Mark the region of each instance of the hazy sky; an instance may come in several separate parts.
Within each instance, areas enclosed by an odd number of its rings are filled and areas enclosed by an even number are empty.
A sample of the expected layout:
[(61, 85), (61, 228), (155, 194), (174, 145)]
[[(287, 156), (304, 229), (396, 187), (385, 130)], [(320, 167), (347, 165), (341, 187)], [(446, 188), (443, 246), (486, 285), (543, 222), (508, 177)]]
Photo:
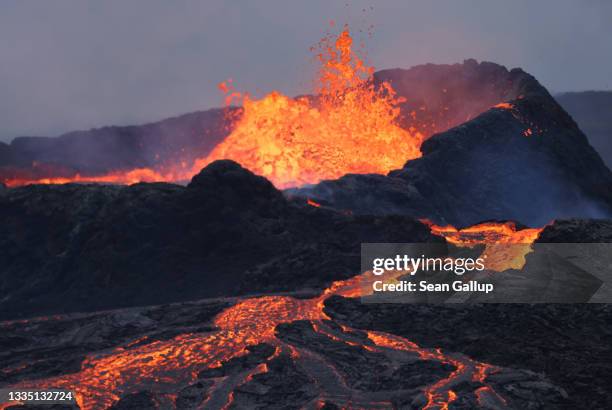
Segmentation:
[(320, 39), (332, 19), (339, 23), (349, 22), (354, 32), (374, 24), (374, 38), (366, 38), (369, 60), (377, 68), (408, 67), (426, 62), (443, 63), (460, 62), (469, 57), (501, 63), (509, 67), (520, 67), (533, 74), (553, 92), (592, 89), (612, 89), (612, 0), (444, 0), (352, 2), (326, 0), (290, 1), (271, 1), (63, 0), (0, 0), (0, 141), (20, 135), (56, 135), (66, 131), (108, 125), (138, 124), (192, 111), (222, 105), (222, 99), (216, 84), (231, 77), (239, 89), (253, 92), (277, 89), (291, 95), (308, 91), (315, 67), (308, 49)]

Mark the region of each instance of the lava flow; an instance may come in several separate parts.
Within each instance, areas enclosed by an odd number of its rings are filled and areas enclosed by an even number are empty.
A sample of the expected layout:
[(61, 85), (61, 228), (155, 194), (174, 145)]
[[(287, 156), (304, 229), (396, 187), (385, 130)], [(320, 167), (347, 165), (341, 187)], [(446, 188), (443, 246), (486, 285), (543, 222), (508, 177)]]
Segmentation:
[[(446, 354), (439, 349), (425, 349), (406, 339), (382, 332), (369, 331), (367, 340), (352, 339), (348, 336), (353, 330), (342, 325), (343, 332), (334, 331), (323, 321), (329, 319), (324, 310), (324, 300), (331, 295), (354, 297), (361, 295), (364, 277), (367, 273), (348, 280), (335, 282), (318, 297), (310, 299), (300, 299), (287, 296), (267, 296), (242, 299), (219, 314), (213, 322), (219, 330), (208, 333), (183, 334), (166, 341), (156, 341), (143, 345), (129, 343), (110, 352), (91, 355), (85, 358), (78, 372), (47, 379), (22, 382), (11, 388), (61, 388), (75, 391), (80, 409), (99, 409), (110, 408), (123, 395), (140, 391), (144, 389), (169, 397), (175, 397), (176, 392), (195, 381), (199, 372), (204, 369), (218, 367), (225, 361), (245, 354), (247, 346), (264, 342), (275, 346), (277, 353), (288, 352), (297, 364), (313, 355), (307, 348), (294, 346), (277, 338), (276, 329), (279, 324), (302, 320), (313, 322), (315, 331), (338, 342), (358, 346), (371, 352), (383, 353), (393, 351), (414, 355), (422, 360), (432, 360), (452, 365), (455, 369), (449, 376), (425, 388), (423, 394), (426, 409), (444, 409), (457, 397), (451, 388), (460, 383), (475, 381), (486, 386), (485, 377), (495, 370), (492, 366), (474, 361), (462, 355)], [(343, 376), (331, 364), (326, 364), (338, 378), (338, 386), (321, 386), (323, 391), (317, 401), (332, 397), (346, 407), (370, 408), (375, 405), (390, 408), (390, 403), (368, 403), (365, 394), (349, 388), (343, 380)], [(209, 400), (217, 400), (209, 404), (211, 408), (221, 407), (217, 392), (230, 392), (223, 395), (224, 406), (230, 405), (236, 385), (221, 387), (225, 381), (221, 378), (214, 387)], [(261, 365), (244, 378), (234, 383), (242, 384), (248, 382), (254, 374), (266, 372), (267, 366)], [(358, 406), (355, 401), (361, 393), (363, 397)]]
[[(324, 300), (333, 295), (352, 297), (363, 296), (368, 282), (376, 278), (368, 272), (347, 280), (335, 282), (319, 296), (311, 299), (302, 299), (289, 296), (267, 296), (239, 299), (215, 318), (214, 323), (218, 330), (208, 333), (193, 333), (183, 334), (166, 341), (154, 341), (148, 344), (128, 343), (109, 352), (90, 355), (84, 359), (79, 372), (41, 380), (26, 381), (10, 387), (21, 388), (65, 388), (76, 392), (81, 409), (96, 409), (109, 408), (123, 395), (146, 389), (173, 398), (177, 391), (194, 382), (202, 369), (220, 367), (223, 362), (246, 354), (246, 347), (265, 342), (275, 347), (277, 353), (288, 352), (294, 361), (306, 360), (313, 355), (307, 348), (295, 346), (276, 337), (277, 325), (302, 320), (311, 321), (315, 331), (337, 342), (360, 347), (371, 352), (399, 351), (414, 354), (422, 360), (431, 360), (450, 365), (455, 369), (450, 375), (424, 388), (424, 409), (446, 409), (458, 396), (452, 388), (467, 381), (477, 382), (481, 387), (475, 393), (479, 397), (487, 395), (489, 400), (497, 400), (503, 408), (504, 398), (486, 383), (486, 376), (497, 371), (493, 366), (475, 361), (459, 354), (447, 354), (438, 349), (425, 349), (402, 337), (376, 331), (367, 331), (367, 340), (356, 339), (349, 336), (353, 330), (341, 324), (343, 332), (334, 331), (324, 322), (330, 319), (324, 311)], [(515, 224), (509, 223), (486, 223), (463, 229), (457, 229), (450, 226), (442, 227), (429, 223), (433, 233), (444, 235), (449, 242), (462, 246), (473, 246), (479, 243), (488, 245), (523, 244), (528, 250), (541, 229), (517, 229)], [(345, 385), (342, 376), (338, 376), (340, 386), (324, 386), (318, 402), (330, 396), (347, 408), (376, 406), (389, 407), (377, 402), (355, 405), (354, 399), (360, 394)], [(217, 400), (211, 407), (219, 406), (219, 400), (231, 405), (234, 389), (252, 378), (254, 374), (267, 372), (267, 365), (261, 365), (237, 384), (221, 388), (225, 380), (216, 381), (210, 400)], [(511, 259), (523, 257), (526, 251), (520, 255), (510, 254)], [(495, 248), (484, 250), (493, 255)], [(334, 368), (333, 374), (340, 374)]]
[(13, 187), (32, 184), (42, 184), (47, 185), (56, 184), (79, 183), (99, 183), (123, 185), (128, 185), (143, 182), (155, 182), (170, 181), (174, 180), (174, 173), (164, 174), (149, 168), (138, 168), (126, 171), (116, 171), (101, 175), (82, 175), (78, 173), (70, 176), (52, 176), (35, 179), (31, 178), (22, 178), (16, 177), (7, 179), (3, 182), (9, 187)]
[(487, 222), (464, 228), (458, 229), (450, 225), (446, 226), (439, 226), (425, 220), (423, 222), (430, 226), (432, 233), (445, 237), (448, 242), (463, 247), (471, 247), (481, 244), (485, 246), (482, 256), (487, 258), (487, 269), (494, 271), (503, 271), (509, 269), (521, 269), (525, 263), (525, 256), (532, 251), (532, 245), (539, 235), (543, 228), (530, 228), (518, 229), (514, 222)]

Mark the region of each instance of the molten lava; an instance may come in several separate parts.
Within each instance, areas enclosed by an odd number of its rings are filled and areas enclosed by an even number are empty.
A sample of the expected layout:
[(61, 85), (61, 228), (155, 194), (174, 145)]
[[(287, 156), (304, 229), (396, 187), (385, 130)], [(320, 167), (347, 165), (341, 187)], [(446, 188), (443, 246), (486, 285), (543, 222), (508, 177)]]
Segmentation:
[[(347, 280), (335, 282), (317, 297), (311, 299), (295, 298), (288, 296), (265, 296), (239, 299), (230, 307), (218, 314), (214, 321), (217, 330), (211, 332), (182, 334), (172, 339), (141, 344), (142, 338), (110, 351), (90, 355), (83, 360), (80, 371), (47, 379), (19, 382), (14, 388), (62, 388), (76, 391), (80, 409), (105, 409), (118, 401), (121, 395), (141, 391), (143, 387), (169, 398), (176, 397), (176, 391), (193, 382), (202, 369), (220, 366), (223, 362), (246, 353), (245, 347), (265, 342), (276, 347), (276, 354), (287, 352), (294, 361), (307, 360), (310, 353), (307, 348), (292, 345), (276, 338), (276, 328), (279, 324), (302, 320), (311, 321), (315, 331), (337, 342), (360, 347), (372, 352), (399, 351), (417, 355), (421, 360), (432, 360), (451, 365), (455, 370), (446, 377), (424, 388), (425, 409), (447, 409), (458, 397), (454, 389), (474, 381), (480, 387), (474, 392), (480, 400), (503, 409), (506, 400), (487, 383), (487, 376), (498, 371), (494, 366), (475, 361), (463, 355), (446, 353), (439, 349), (426, 349), (407, 339), (380, 331), (366, 331), (368, 338), (364, 340), (348, 338), (353, 329), (340, 323), (343, 333), (332, 330), (324, 321), (330, 319), (324, 311), (324, 300), (331, 296), (357, 297), (365, 295), (364, 289), (373, 289), (363, 284), (376, 279), (369, 271)], [(493, 255), (498, 248), (488, 248), (494, 245), (524, 245), (528, 251), (541, 229), (518, 229), (514, 223), (486, 223), (463, 229), (430, 224), (432, 232), (446, 237), (448, 241), (465, 247), (484, 243), (487, 247), (485, 251)], [(392, 407), (390, 403), (369, 403), (356, 405), (352, 400), (358, 392), (342, 387), (349, 392), (346, 397), (329, 391), (323, 394), (335, 394), (334, 399), (344, 404), (346, 408)], [(214, 385), (210, 400), (220, 400), (228, 407), (234, 399), (233, 390)], [(249, 381), (256, 374), (268, 372), (266, 363), (258, 366), (243, 379), (232, 382), (233, 389)], [(221, 378), (217, 383), (223, 384), (225, 379)], [(333, 386), (322, 386), (324, 391)]]
[[(448, 355), (437, 349), (425, 349), (404, 338), (377, 331), (367, 331), (368, 339), (358, 343), (354, 340), (345, 339), (345, 334), (353, 331), (348, 326), (341, 326), (345, 333), (336, 333), (322, 321), (328, 318), (323, 309), (325, 299), (332, 295), (355, 297), (361, 295), (363, 276), (357, 276), (347, 280), (335, 282), (318, 297), (311, 299), (299, 299), (288, 296), (266, 296), (243, 299), (221, 313), (215, 318), (214, 323), (218, 330), (209, 333), (183, 334), (169, 340), (140, 345), (136, 341), (108, 352), (85, 357), (79, 372), (46, 379), (22, 382), (12, 387), (19, 388), (61, 388), (76, 391), (78, 404), (81, 409), (105, 409), (115, 404), (122, 394), (140, 391), (145, 385), (154, 392), (174, 398), (176, 390), (194, 381), (202, 369), (219, 366), (225, 361), (245, 354), (247, 346), (265, 342), (277, 347), (275, 355), (282, 351), (288, 352), (293, 360), (301, 360), (309, 354), (307, 350), (276, 339), (275, 330), (277, 325), (298, 320), (311, 320), (315, 331), (340, 342), (377, 352), (394, 350), (412, 353), (424, 360), (433, 360), (452, 365), (456, 368), (449, 376), (424, 389), (423, 393), (427, 401), (426, 409), (445, 408), (457, 397), (451, 387), (474, 379), (484, 384), (487, 374), (496, 369), (487, 364), (474, 361), (462, 355)], [(238, 384), (247, 383), (254, 374), (266, 372), (268, 367), (263, 363)], [(352, 408), (353, 392), (347, 397), (334, 397), (348, 404), (347, 408)], [(233, 391), (223, 398), (227, 407), (233, 401)], [(0, 403), (0, 410), (6, 406)]]
[(543, 228), (532, 228), (518, 229), (515, 223), (510, 221), (506, 222), (487, 222), (460, 229), (458, 229), (450, 225), (444, 226), (436, 225), (427, 221), (422, 221), (430, 226), (432, 233), (443, 236), (451, 243), (459, 245), (492, 244), (508, 243), (511, 244), (532, 244)]
[(7, 187), (12, 187), (33, 184), (55, 184), (78, 183), (102, 183), (122, 185), (129, 185), (142, 182), (158, 182), (175, 180), (174, 173), (164, 174), (153, 170), (149, 168), (137, 168), (126, 171), (115, 171), (107, 174), (90, 176), (86, 175), (77, 174), (70, 176), (54, 176), (37, 179), (21, 178), (11, 178), (4, 181)]
[(242, 104), (241, 115), (228, 118), (233, 124), (231, 134), (206, 157), (196, 160), (192, 166), (177, 165), (165, 170), (153, 169), (118, 170), (107, 174), (88, 176), (78, 175), (28, 178), (20, 177), (9, 178), (4, 182), (8, 187), (35, 183), (51, 184), (73, 182), (95, 182), (125, 184), (140, 182), (173, 181), (188, 180), (210, 162), (219, 159), (233, 159), (252, 171), (269, 179), (280, 189), (339, 177), (348, 173), (384, 173), (403, 166), (406, 161), (421, 156), (420, 147), (426, 134), (412, 127), (403, 128), (398, 125), (400, 114), (399, 104), (403, 102), (388, 83), (374, 84), (372, 67), (366, 65), (353, 49), (353, 40), (346, 25), (336, 39), (330, 36), (323, 38), (317, 47), (320, 70), (313, 97), (290, 98), (275, 90), (260, 100), (235, 92), (229, 83), (219, 84), (228, 104), (238, 97)]
[(319, 208), (320, 206), (321, 208), (321, 205), (313, 200), (309, 199), (307, 199), (307, 204), (311, 206)]
[[(321, 68), (317, 96), (292, 99), (274, 91), (258, 101), (246, 96), (242, 97), (243, 113), (231, 134), (213, 150), (209, 156), (196, 162), (195, 169), (199, 169), (214, 160), (227, 158), (235, 160), (254, 172), (269, 178), (279, 189), (339, 177), (348, 173), (385, 173), (401, 166), (408, 160), (420, 157), (420, 146), (425, 137), (415, 129), (406, 130), (396, 125), (400, 112), (398, 105), (401, 101), (387, 82), (378, 87), (373, 84), (373, 69), (365, 65), (352, 49), (353, 41), (346, 26), (334, 42), (329, 36), (319, 43)], [(231, 93), (225, 84), (224, 89)]]
[(482, 256), (487, 258), (487, 268), (494, 271), (503, 271), (509, 269), (521, 269), (525, 263), (525, 256), (532, 251), (532, 243), (536, 240), (543, 228), (532, 228), (518, 229), (514, 222), (487, 222), (461, 229), (450, 226), (439, 226), (427, 221), (422, 221), (430, 226), (432, 233), (445, 237), (448, 242), (463, 247), (470, 247), (480, 244), (485, 244), (485, 249)]

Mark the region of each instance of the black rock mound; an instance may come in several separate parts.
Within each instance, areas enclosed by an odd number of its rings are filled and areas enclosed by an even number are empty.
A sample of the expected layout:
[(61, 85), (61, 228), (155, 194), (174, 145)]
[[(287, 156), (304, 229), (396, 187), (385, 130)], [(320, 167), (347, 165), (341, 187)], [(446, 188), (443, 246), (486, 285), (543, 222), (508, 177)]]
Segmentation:
[(402, 116), (401, 125), (407, 127), (414, 126), (427, 136), (447, 130), (474, 118), (500, 102), (507, 101), (518, 97), (513, 78), (505, 67), (491, 62), (478, 62), (471, 58), (462, 63), (452, 64), (424, 64), (405, 69), (398, 68), (382, 70), (374, 74), (375, 83), (389, 82), (398, 96), (406, 99), (400, 106)]
[(558, 220), (543, 229), (538, 238), (537, 242), (546, 243), (566, 243), (564, 244), (576, 243), (593, 244), (612, 243), (612, 220), (607, 220), (589, 219), (585, 220), (581, 219), (569, 219), (565, 220)]
[[(432, 305), (410, 304), (365, 304), (356, 299), (333, 296), (325, 301), (326, 313), (335, 320), (356, 328), (389, 332), (405, 337), (424, 347), (440, 347), (445, 351), (459, 351), (474, 359), (498, 366), (529, 370), (546, 376), (566, 391), (564, 403), (546, 403), (531, 407), (521, 403), (509, 404), (507, 408), (541, 408), (545, 409), (594, 408), (610, 408), (612, 404), (606, 376), (612, 369), (612, 354), (608, 346), (612, 340), (609, 323), (612, 318), (612, 309), (606, 304), (474, 304), (448, 304)], [(508, 389), (498, 389), (506, 394), (517, 394), (524, 399), (530, 396), (521, 394), (530, 383), (518, 383)], [(494, 376), (486, 379), (490, 382), (494, 380)]]
[(533, 77), (519, 69), (503, 70), (504, 77), (511, 86), (508, 102), (494, 107), (470, 121), (432, 137), (421, 146), (423, 157), (409, 162), (401, 169), (390, 172), (387, 176), (373, 175), (348, 175), (333, 181), (325, 181), (313, 187), (305, 188), (292, 193), (324, 201), (331, 206), (361, 214), (402, 214), (460, 226), (472, 225), (484, 220), (514, 220), (530, 226), (541, 226), (557, 218), (579, 217), (584, 218), (609, 217), (612, 204), (612, 174), (573, 120)]
[(393, 217), (347, 216), (334, 211), (315, 208), (299, 202), (288, 202), (271, 183), (230, 161), (217, 161), (202, 170), (187, 187), (164, 183), (117, 186), (86, 185), (30, 186), (0, 191), (0, 315), (4, 319), (62, 312), (99, 310), (124, 306), (136, 306), (244, 293), (321, 287), (336, 279), (358, 274), (360, 242), (416, 242), (441, 240), (431, 235), (425, 226), (409, 218)]

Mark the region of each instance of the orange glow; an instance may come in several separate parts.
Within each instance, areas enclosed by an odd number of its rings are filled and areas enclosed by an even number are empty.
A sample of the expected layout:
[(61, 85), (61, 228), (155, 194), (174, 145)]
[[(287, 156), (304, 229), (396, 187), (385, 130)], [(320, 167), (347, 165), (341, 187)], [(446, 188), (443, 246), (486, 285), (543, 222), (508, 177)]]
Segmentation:
[(514, 110), (514, 106), (510, 103), (506, 102), (502, 102), (494, 106), (494, 108), (510, 110)]
[(5, 183), (8, 187), (12, 187), (33, 184), (55, 184), (78, 183), (105, 183), (127, 185), (143, 182), (158, 182), (172, 180), (174, 179), (174, 173), (163, 174), (148, 168), (137, 168), (126, 171), (118, 171), (102, 175), (92, 176), (88, 176), (77, 174), (70, 177), (53, 177), (37, 179), (31, 179), (15, 178), (6, 180)]
[(425, 220), (421, 221), (430, 226), (432, 233), (443, 236), (450, 242), (459, 245), (472, 245), (480, 243), (491, 244), (501, 243), (530, 244), (537, 238), (543, 228), (533, 228), (517, 229), (516, 224), (510, 221), (506, 222), (487, 222), (475, 225), (462, 229), (458, 229), (450, 225), (444, 226), (439, 226)]
[(322, 206), (318, 203), (310, 199), (307, 199), (307, 204), (314, 207), (320, 207)]
[[(320, 296), (310, 299), (295, 298), (288, 296), (267, 296), (242, 299), (222, 312), (214, 319), (215, 331), (203, 333), (189, 333), (178, 335), (172, 339), (141, 344), (139, 339), (109, 351), (90, 355), (85, 358), (78, 372), (45, 379), (20, 382), (12, 388), (63, 388), (75, 391), (77, 395), (77, 402), (81, 409), (105, 409), (117, 402), (122, 394), (141, 391), (143, 386), (147, 386), (154, 392), (164, 393), (193, 382), (202, 369), (221, 366), (222, 362), (246, 354), (246, 346), (266, 342), (276, 347), (274, 358), (284, 350), (294, 361), (307, 360), (309, 353), (302, 348), (285, 343), (276, 337), (275, 333), (277, 325), (298, 320), (310, 320), (315, 331), (336, 341), (379, 353), (389, 349), (413, 353), (423, 360), (433, 360), (452, 365), (455, 369), (449, 376), (425, 388), (423, 392), (428, 402), (426, 408), (445, 408), (458, 397), (450, 388), (466, 380), (484, 381), (489, 365), (471, 360), (463, 355), (449, 355), (438, 349), (423, 348), (405, 338), (377, 331), (368, 331), (366, 340), (346, 339), (346, 334), (353, 330), (344, 324), (341, 328), (345, 333), (335, 332), (323, 322), (329, 318), (323, 311), (325, 299), (333, 294), (352, 298), (360, 296), (362, 276), (356, 276), (347, 280), (334, 282)], [(267, 372), (269, 367), (265, 362), (248, 373), (240, 384), (248, 383), (254, 375)], [(234, 396), (230, 390), (225, 406), (233, 404)], [(353, 408), (350, 397), (341, 398), (348, 408)]]
[[(290, 354), (293, 360), (308, 360), (308, 352), (299, 347), (288, 344), (276, 338), (276, 326), (302, 319), (311, 321), (315, 331), (337, 342), (360, 347), (373, 352), (382, 352), (388, 349), (413, 353), (423, 360), (432, 360), (451, 365), (454, 369), (448, 376), (424, 388), (423, 393), (427, 401), (423, 409), (447, 409), (457, 398), (454, 387), (468, 380), (485, 385), (476, 391), (478, 399), (504, 403), (504, 399), (486, 384), (487, 376), (498, 369), (490, 365), (472, 360), (461, 354), (448, 354), (439, 349), (423, 348), (408, 339), (378, 331), (366, 331), (368, 340), (348, 339), (346, 335), (353, 329), (341, 323), (342, 332), (333, 331), (323, 321), (330, 319), (324, 311), (324, 300), (330, 296), (358, 297), (366, 294), (373, 276), (369, 271), (361, 275), (333, 283), (316, 298), (306, 299), (275, 295), (240, 299), (232, 306), (221, 312), (213, 321), (218, 330), (206, 333), (186, 333), (164, 341), (152, 341), (145, 345), (146, 338), (140, 338), (108, 352), (94, 354), (85, 358), (79, 372), (46, 379), (18, 383), (15, 387), (45, 388), (50, 387), (71, 389), (77, 392), (79, 406), (83, 409), (99, 409), (108, 408), (119, 399), (121, 393), (140, 391), (142, 385), (150, 386), (152, 390), (161, 392), (193, 382), (201, 369), (220, 366), (223, 362), (245, 354), (247, 346), (265, 342), (276, 347), (274, 358), (282, 351)], [(541, 229), (530, 228), (519, 230), (514, 223), (485, 223), (459, 230), (451, 226), (438, 226), (426, 221), (434, 234), (445, 236), (449, 242), (462, 246), (487, 245), (486, 251), (493, 258), (504, 244), (524, 245), (525, 252), (520, 255), (510, 255), (511, 260), (524, 256)], [(247, 383), (255, 374), (268, 372), (268, 367), (264, 362), (246, 376), (243, 383)], [(234, 395), (230, 391), (226, 405), (231, 405)], [(502, 253), (501, 262), (508, 263), (506, 254)], [(349, 396), (345, 403), (351, 408)]]
[(532, 251), (532, 243), (536, 240), (543, 228), (533, 228), (517, 229), (516, 224), (512, 222), (499, 223), (495, 222), (488, 222), (461, 229), (450, 226), (439, 226), (424, 220), (423, 222), (430, 226), (432, 233), (445, 237), (448, 242), (460, 246), (467, 246), (471, 247), (478, 244), (482, 244), (486, 246), (482, 256), (487, 258), (486, 268), (495, 271), (503, 271), (509, 269), (521, 269), (525, 263), (525, 256)]
[[(321, 65), (316, 93), (317, 97), (290, 98), (276, 91), (258, 100), (242, 95), (243, 114), (238, 120), (232, 133), (205, 158), (196, 161), (193, 173), (216, 159), (233, 159), (252, 171), (269, 179), (280, 189), (339, 177), (348, 173), (384, 173), (403, 166), (406, 161), (421, 156), (420, 146), (425, 136), (415, 129), (406, 130), (396, 125), (400, 112), (398, 105), (401, 101), (388, 83), (376, 88), (372, 82), (373, 68), (367, 66), (352, 49), (353, 41), (348, 30), (345, 26), (337, 38), (326, 37), (319, 43), (317, 56)], [(238, 96), (226, 83), (221, 86), (232, 99)]]
[[(370, 173), (385, 174), (391, 170), (401, 168), (407, 161), (421, 156), (420, 145), (435, 131), (441, 131), (436, 123), (417, 119), (417, 111), (412, 111), (406, 119), (400, 116), (400, 105), (406, 100), (397, 96), (390, 83), (374, 85), (373, 76), (374, 71), (354, 49), (354, 42), (346, 25), (337, 36), (326, 35), (313, 50), (321, 66), (311, 96), (292, 98), (274, 90), (260, 100), (236, 91), (231, 78), (217, 86), (225, 96), (225, 105), (236, 103), (243, 105), (241, 109), (228, 112), (226, 125), (232, 132), (206, 156), (189, 163), (178, 161), (163, 167), (116, 170), (100, 175), (83, 175), (74, 171), (53, 169), (43, 170), (39, 168), (27, 175), (8, 175), (3, 182), (10, 187), (32, 184), (93, 183), (131, 184), (139, 182), (186, 181), (216, 159), (232, 159), (257, 174), (266, 177), (281, 189), (337, 178), (349, 173)], [(493, 107), (515, 111), (512, 103), (504, 102)], [(430, 110), (424, 105), (417, 109), (423, 112)], [(531, 126), (530, 131), (535, 134), (537, 130)], [(441, 107), (446, 112), (450, 107)]]

